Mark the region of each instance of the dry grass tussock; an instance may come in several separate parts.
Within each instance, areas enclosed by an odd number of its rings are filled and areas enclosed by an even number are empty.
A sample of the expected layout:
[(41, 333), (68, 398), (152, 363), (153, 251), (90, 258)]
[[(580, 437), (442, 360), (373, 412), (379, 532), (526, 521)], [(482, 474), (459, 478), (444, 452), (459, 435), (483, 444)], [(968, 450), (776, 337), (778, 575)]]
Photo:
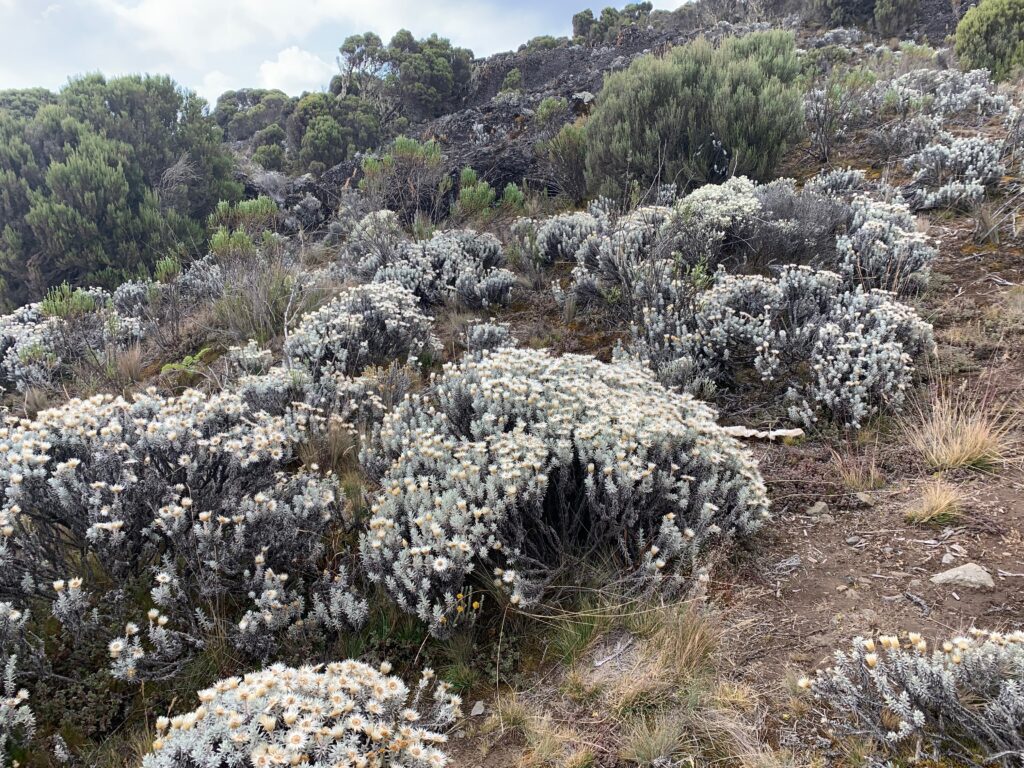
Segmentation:
[(952, 391), (941, 384), (933, 391), (929, 401), (917, 404), (902, 421), (902, 430), (907, 443), (921, 456), (928, 468), (937, 471), (960, 469), (970, 469), (994, 473), (1017, 459), (1017, 415), (1008, 402), (996, 403), (991, 396), (969, 394), (963, 386)]

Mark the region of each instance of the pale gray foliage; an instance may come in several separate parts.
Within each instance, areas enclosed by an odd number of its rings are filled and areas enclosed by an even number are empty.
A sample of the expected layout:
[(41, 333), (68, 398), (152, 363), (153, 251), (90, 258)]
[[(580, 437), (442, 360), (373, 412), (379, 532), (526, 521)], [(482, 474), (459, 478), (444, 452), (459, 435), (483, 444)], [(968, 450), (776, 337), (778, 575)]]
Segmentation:
[(666, 384), (690, 389), (712, 383), (720, 390), (736, 392), (743, 382), (757, 381), (782, 390), (791, 404), (789, 414), (793, 420), (810, 426), (821, 417), (858, 429), (868, 417), (886, 409), (898, 410), (902, 406), (914, 372), (914, 363), (933, 348), (931, 329), (913, 311), (884, 292), (845, 289), (839, 274), (802, 267), (789, 267), (775, 279), (758, 276), (720, 276), (710, 290), (699, 294), (688, 290), (684, 284), (643, 309), (642, 320), (634, 326), (632, 353), (651, 364)]
[(394, 360), (404, 362), (433, 347), (431, 318), (423, 313), (416, 296), (407, 288), (397, 283), (381, 282), (345, 289), (334, 299), (319, 309), (303, 316), (297, 327), (288, 337), (284, 351), (287, 359), (306, 368), (316, 378), (332, 374), (356, 375), (368, 366), (385, 364)]
[(549, 577), (567, 559), (598, 550), (614, 554), (623, 569), (623, 580), (638, 587), (679, 589), (690, 581), (702, 555), (727, 539), (752, 534), (768, 516), (765, 489), (752, 456), (716, 425), (714, 410), (689, 396), (674, 394), (659, 385), (651, 373), (629, 360), (608, 365), (580, 355), (553, 356), (543, 350), (503, 349), (449, 365), (429, 393), (409, 397), (386, 419), (363, 457), (366, 469), (382, 483), (359, 547), (365, 572), (372, 581), (382, 584), (403, 609), (414, 613), (441, 635), (464, 616), (462, 598), (474, 577), (492, 578), (516, 605), (539, 602)]
[(896, 636), (882, 636), (877, 639), (856, 638), (848, 651), (835, 651), (831, 667), (818, 671), (813, 679), (800, 682), (813, 693), (825, 722), (838, 732), (868, 738), (892, 756), (916, 752), (937, 761), (953, 760), (971, 766), (1019, 766), (1024, 758), (1024, 632), (1000, 633), (973, 629), (966, 635), (946, 640), (930, 650), (927, 641), (912, 631), (904, 641)]
[(210, 688), (199, 692), (200, 707), (186, 714), (156, 720), (157, 737), (141, 768), (266, 768), (277, 765), (304, 765), (310, 768), (334, 768), (341, 765), (386, 768), (444, 768), (449, 760), (440, 747), (447, 738), (437, 730), (461, 716), (461, 701), (444, 682), (433, 684), (433, 672), (427, 668), (413, 691), (398, 677), (390, 675), (391, 665), (386, 662), (376, 669), (357, 661), (348, 660), (315, 667), (292, 668), (277, 664), (260, 671), (219, 681)]

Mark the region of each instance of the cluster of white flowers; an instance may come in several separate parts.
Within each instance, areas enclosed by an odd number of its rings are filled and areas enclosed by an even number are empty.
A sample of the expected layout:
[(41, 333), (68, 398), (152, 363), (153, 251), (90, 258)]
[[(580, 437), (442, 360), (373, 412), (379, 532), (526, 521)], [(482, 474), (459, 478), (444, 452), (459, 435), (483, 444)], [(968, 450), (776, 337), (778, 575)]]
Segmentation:
[(974, 629), (964, 635), (930, 645), (919, 633), (855, 639), (849, 651), (836, 651), (832, 666), (800, 681), (801, 687), (809, 689), (818, 702), (824, 722), (835, 731), (869, 738), (894, 755), (916, 751), (918, 758), (927, 757), (937, 761), (963, 760), (970, 765), (1017, 765), (1024, 754), (1024, 632), (1001, 633)]
[(205, 615), (206, 608), (229, 595), (245, 594), (263, 583), (266, 570), (291, 579), (290, 587), (297, 591), (320, 578), (321, 537), (329, 525), (344, 523), (335, 480), (328, 475), (284, 472), (300, 444), (307, 440), (313, 415), (299, 408), (274, 416), (254, 409), (238, 393), (209, 394), (191, 390), (170, 398), (150, 390), (129, 400), (108, 395), (72, 401), (29, 420), (6, 419), (0, 429), (0, 484), (3, 488), (0, 529), (0, 597), (52, 599), (54, 612), (68, 630), (79, 628), (85, 615), (100, 633), (124, 624), (113, 600), (104, 600), (103, 590), (119, 590), (143, 577), (153, 562), (160, 562), (153, 601), (175, 622), (174, 629), (199, 641), (220, 617)]
[(157, 322), (159, 318), (154, 310), (172, 297), (180, 310), (191, 310), (201, 303), (217, 297), (223, 293), (225, 281), (223, 271), (210, 254), (191, 264), (183, 271), (167, 283), (154, 280), (134, 280), (124, 282), (112, 292), (111, 301), (114, 308), (122, 316), (147, 319), (151, 322)]
[(845, 289), (839, 274), (802, 267), (788, 267), (775, 279), (758, 276), (720, 276), (711, 290), (689, 297), (684, 294), (643, 307), (642, 322), (635, 325), (632, 353), (654, 367), (666, 384), (692, 389), (709, 381), (722, 390), (734, 392), (745, 382), (760, 381), (758, 389), (769, 396), (783, 387), (792, 420), (811, 425), (822, 415), (848, 427), (859, 428), (866, 418), (885, 408), (898, 409), (912, 380), (914, 362), (933, 348), (931, 328), (910, 309), (883, 292)]
[(345, 289), (334, 299), (319, 309), (303, 316), (298, 326), (289, 336), (285, 345), (285, 356), (293, 363), (301, 364), (316, 378), (331, 374), (356, 375), (369, 366), (384, 364), (396, 360), (404, 362), (433, 347), (432, 318), (422, 313), (416, 296), (407, 288), (397, 283), (381, 282)]
[(347, 259), (358, 276), (365, 280), (371, 280), (382, 266), (393, 261), (406, 239), (396, 212), (383, 209), (366, 214), (350, 232), (345, 248)]
[(982, 118), (1002, 113), (1007, 109), (1009, 102), (1005, 96), (998, 93), (988, 71), (984, 69), (977, 69), (966, 72), (956, 69), (917, 68), (875, 87), (881, 92), (887, 86), (908, 94), (912, 94), (924, 103), (927, 111), (942, 116), (966, 116), (972, 114)]
[(510, 233), (513, 240), (523, 255), (535, 266), (551, 265), (559, 261), (572, 261), (575, 257), (576, 252), (588, 236), (598, 232), (601, 227), (600, 220), (591, 213), (577, 212), (553, 216), (540, 221), (528, 218), (518, 218), (511, 226)]
[[(381, 261), (373, 277), (373, 282), (391, 282), (401, 284), (413, 292), (426, 305), (431, 306), (449, 302), (463, 307), (476, 308), (508, 304), (516, 276), (504, 267), (505, 259), (500, 241), (494, 235), (467, 230), (451, 230), (435, 234), (428, 240), (416, 243), (404, 242), (389, 259), (383, 260), (374, 255), (374, 261)], [(359, 265), (357, 271), (366, 272), (366, 265)]]
[(878, 288), (902, 295), (912, 294), (922, 289), (927, 281), (931, 264), (937, 252), (918, 228), (917, 222), (906, 203), (875, 200), (866, 196), (857, 196), (853, 202), (854, 217), (847, 233), (838, 237), (836, 242), (838, 269), (849, 283), (867, 288)]
[(516, 340), (512, 334), (510, 324), (492, 321), (474, 322), (467, 328), (465, 340), (466, 348), (472, 352), (478, 352), (516, 345)]
[(443, 768), (449, 761), (441, 747), (447, 738), (437, 730), (461, 716), (461, 702), (442, 681), (433, 685), (433, 674), (428, 668), (413, 691), (399, 677), (390, 675), (391, 665), (386, 662), (377, 669), (351, 659), (315, 667), (290, 668), (280, 664), (240, 677), (226, 678), (199, 693), (200, 707), (186, 714), (157, 719), (157, 737), (141, 768), (269, 768), (282, 765), (302, 765), (311, 768)]
[(16, 683), (17, 659), (14, 655), (6, 659), (3, 671), (3, 689), (0, 693), (0, 765), (7, 766), (8, 747), (17, 738), (28, 740), (34, 735), (36, 724), (35, 718), (29, 706), (29, 692), (23, 688), (18, 688)]
[(824, 169), (807, 181), (804, 186), (804, 190), (816, 192), (821, 195), (833, 197), (842, 197), (852, 193), (864, 191), (868, 185), (864, 171), (848, 167), (830, 170)]
[(584, 355), (553, 356), (545, 351), (506, 348), (447, 366), (428, 394), (409, 396), (383, 423), (363, 456), (365, 468), (382, 484), (359, 547), (366, 576), (383, 586), (403, 609), (415, 613), (439, 634), (466, 615), (470, 576), (480, 568), (518, 605), (538, 602), (552, 570), (568, 557), (603, 548), (621, 561), (625, 579), (637, 585), (679, 588), (690, 581), (701, 555), (717, 542), (754, 532), (767, 516), (768, 500), (754, 459), (716, 424), (714, 411), (699, 401), (664, 389), (646, 369), (631, 360), (605, 364)]
[(949, 138), (945, 141), (931, 144), (904, 161), (908, 169), (914, 172), (914, 183), (924, 188), (918, 189), (913, 201), (917, 208), (924, 209), (943, 207), (971, 207), (983, 199), (986, 188), (999, 181), (1006, 169), (1002, 160), (1003, 146), (983, 136)]
[(56, 387), (71, 365), (82, 360), (102, 359), (107, 348), (127, 346), (142, 337), (142, 327), (136, 318), (121, 314), (110, 304), (110, 295), (100, 289), (81, 290), (95, 308), (64, 317), (48, 314), (43, 303), (28, 304), (0, 318), (0, 385), (7, 389), (25, 390), (30, 387), (50, 388)]

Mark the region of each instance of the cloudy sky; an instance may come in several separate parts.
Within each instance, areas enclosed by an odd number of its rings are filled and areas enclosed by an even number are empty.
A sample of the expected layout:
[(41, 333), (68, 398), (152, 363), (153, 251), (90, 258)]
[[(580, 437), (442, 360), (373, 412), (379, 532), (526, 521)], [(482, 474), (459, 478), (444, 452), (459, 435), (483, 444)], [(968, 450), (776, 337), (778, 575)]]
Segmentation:
[[(573, 14), (587, 5), (585, 0), (55, 0), (0, 0), (0, 89), (36, 86), (58, 88), (71, 75), (94, 71), (115, 74), (138, 72), (167, 73), (212, 101), (224, 90), (246, 86), (277, 87), (291, 94), (322, 89), (336, 70), (335, 57), (338, 45), (347, 35), (372, 29), (386, 40), (399, 28), (409, 28), (418, 38), (436, 32), (481, 55), (512, 49), (537, 34), (568, 35)], [(674, 8), (683, 0), (654, 0), (655, 8)]]

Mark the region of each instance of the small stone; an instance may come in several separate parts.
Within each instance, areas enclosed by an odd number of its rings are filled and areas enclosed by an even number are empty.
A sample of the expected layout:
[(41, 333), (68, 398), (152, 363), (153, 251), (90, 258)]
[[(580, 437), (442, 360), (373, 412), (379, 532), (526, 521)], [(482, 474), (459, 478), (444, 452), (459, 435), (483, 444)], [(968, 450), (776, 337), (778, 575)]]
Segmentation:
[(955, 557), (951, 553), (947, 552), (941, 557), (941, 562), (943, 565), (947, 565), (951, 564), (955, 561)]
[(876, 502), (874, 498), (869, 494), (865, 492), (858, 492), (854, 497), (863, 504), (869, 507), (875, 506)]
[(974, 563), (965, 564), (934, 575), (930, 580), (934, 584), (954, 586), (977, 589), (989, 589), (994, 587), (994, 581), (986, 569)]
[(846, 544), (852, 546), (856, 546), (862, 543), (865, 540), (861, 537), (857, 536), (852, 536), (845, 539)]
[(484, 702), (478, 700), (474, 705), (471, 711), (470, 715), (473, 717), (477, 717), (482, 716), (485, 712), (485, 707)]
[(818, 501), (812, 505), (807, 509), (805, 514), (812, 517), (816, 517), (827, 513), (829, 509), (827, 503), (823, 501)]
[(825, 524), (833, 524), (835, 521), (835, 517), (832, 515), (827, 513), (819, 516), (818, 522)]

